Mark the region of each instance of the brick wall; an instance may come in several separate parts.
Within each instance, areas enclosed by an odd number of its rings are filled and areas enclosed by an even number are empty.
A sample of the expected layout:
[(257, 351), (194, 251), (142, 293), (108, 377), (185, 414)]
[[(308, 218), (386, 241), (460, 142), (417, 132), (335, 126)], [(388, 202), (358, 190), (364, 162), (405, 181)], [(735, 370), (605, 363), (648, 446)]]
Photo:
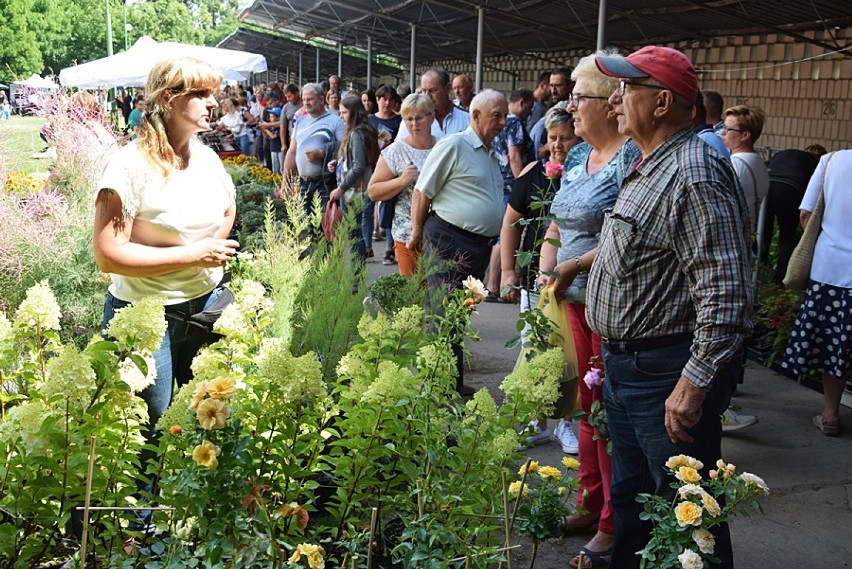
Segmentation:
[[(821, 144), (829, 150), (852, 147), (852, 51), (822, 56), (831, 50), (781, 34), (718, 37), (708, 42), (678, 42), (670, 45), (683, 51), (692, 59), (699, 73), (700, 87), (720, 92), (727, 106), (742, 103), (760, 106), (766, 112), (767, 120), (758, 145), (770, 151), (786, 148), (802, 148), (811, 144)], [(571, 65), (588, 52), (572, 51), (556, 51), (523, 58), (508, 56), (485, 58), (484, 86), (507, 92), (517, 87), (533, 87), (541, 71), (565, 64)], [(832, 35), (823, 30), (801, 32), (803, 36), (827, 44), (848, 45), (852, 39), (852, 27), (832, 30)], [(465, 72), (474, 78), (476, 69), (471, 62), (455, 60), (435, 61), (453, 74)], [(430, 66), (425, 64), (419, 71)]]

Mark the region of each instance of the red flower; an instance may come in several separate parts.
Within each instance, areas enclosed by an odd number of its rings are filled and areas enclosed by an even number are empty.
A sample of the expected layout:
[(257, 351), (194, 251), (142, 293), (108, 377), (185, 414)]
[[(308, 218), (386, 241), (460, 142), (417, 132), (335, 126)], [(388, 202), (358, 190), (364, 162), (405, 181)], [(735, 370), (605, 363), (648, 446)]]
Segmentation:
[(175, 424), (170, 427), (169, 432), (173, 435), (179, 435), (181, 434), (183, 429), (180, 425)]

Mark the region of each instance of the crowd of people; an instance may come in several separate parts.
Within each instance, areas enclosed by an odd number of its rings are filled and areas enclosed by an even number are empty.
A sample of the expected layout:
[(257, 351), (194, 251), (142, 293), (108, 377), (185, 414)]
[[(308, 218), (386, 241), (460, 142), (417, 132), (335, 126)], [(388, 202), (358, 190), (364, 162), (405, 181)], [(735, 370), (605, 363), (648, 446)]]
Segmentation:
[[(649, 537), (635, 498), (640, 493), (672, 494), (662, 466), (671, 455), (686, 454), (711, 467), (721, 455), (722, 432), (752, 425), (758, 418), (734, 412), (728, 404), (742, 376), (743, 344), (752, 331), (753, 259), (769, 263), (768, 247), (754, 247), (761, 206), (780, 226), (774, 279), (781, 281), (796, 240), (796, 224), (824, 193), (825, 211), (810, 284), (784, 364), (796, 370), (822, 373), (826, 404), (813, 423), (827, 436), (839, 433), (839, 400), (850, 369), (852, 318), (849, 267), (850, 228), (841, 217), (852, 205), (840, 188), (852, 165), (849, 150), (821, 158), (822, 147), (780, 152), (767, 166), (755, 149), (766, 119), (761, 109), (744, 104), (725, 108), (719, 93), (701, 90), (691, 61), (675, 49), (649, 45), (626, 57), (601, 51), (542, 75), (535, 89), (517, 89), (507, 96), (488, 88), (476, 94), (470, 79), (435, 67), (424, 72), (414, 94), (388, 86), (361, 92), (343, 90), (340, 77), (299, 86), (280, 83), (219, 91), (221, 75), (194, 59), (164, 62), (153, 69), (146, 91), (126, 118), (134, 141), (113, 155), (100, 182), (94, 244), (100, 268), (113, 275), (104, 318), (106, 324), (116, 309), (152, 293), (169, 295), (167, 311), (195, 312), (214, 301), (223, 285), (223, 267), (240, 245), (227, 237), (234, 218), (234, 188), (215, 156), (194, 135), (207, 132), (230, 137), (240, 150), (284, 175), (284, 189), (301, 193), (307, 207), (336, 201), (361, 212), (354, 248), (362, 261), (372, 256), (373, 239), (387, 238), (386, 262), (410, 277), (424, 253), (449, 262), (441, 272), (427, 276), (432, 289), (458, 288), (469, 274), (488, 283), (488, 302), (518, 302), (523, 312), (536, 305), (538, 287), (551, 284), (571, 324), (581, 378), (594, 369), (606, 378), (599, 386), (580, 381), (579, 405), (588, 414), (595, 401), (606, 409), (612, 453), (597, 427), (582, 418), (576, 434), (571, 416), (536, 417), (520, 432), (530, 446), (556, 440), (566, 454), (580, 454), (578, 505), (583, 512), (565, 521), (567, 531), (595, 530), (583, 549), (583, 567), (639, 567), (637, 554)], [(154, 423), (169, 401), (172, 378), (185, 379), (195, 346), (178, 320), (171, 321), (157, 360), (157, 383), (145, 393)], [(733, 566), (728, 527), (714, 527), (719, 567)], [(457, 345), (458, 391), (463, 397), (473, 392), (464, 382), (462, 346)], [(764, 246), (772, 235), (771, 221), (760, 228)], [(532, 263), (518, 264), (520, 253), (531, 253)]]

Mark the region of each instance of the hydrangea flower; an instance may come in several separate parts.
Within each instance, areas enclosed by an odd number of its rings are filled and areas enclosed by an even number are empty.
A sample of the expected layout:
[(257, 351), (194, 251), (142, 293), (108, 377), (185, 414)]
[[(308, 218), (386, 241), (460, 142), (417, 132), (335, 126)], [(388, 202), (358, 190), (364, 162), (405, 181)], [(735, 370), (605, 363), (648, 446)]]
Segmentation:
[(315, 355), (310, 352), (299, 357), (293, 356), (288, 347), (282, 341), (271, 341), (263, 340), (257, 361), (259, 377), (264, 381), (274, 384), (285, 402), (305, 400), (314, 401), (327, 396), (326, 386), (323, 380), (321, 366)]
[(61, 313), (58, 303), (47, 281), (47, 279), (34, 285), (27, 291), (26, 298), (21, 302), (15, 315), (14, 323), (16, 327), (26, 329), (37, 328), (41, 330), (59, 330)]
[(220, 316), (213, 325), (213, 331), (228, 338), (241, 340), (245, 338), (245, 334), (249, 328), (249, 323), (238, 302), (225, 307)]
[(42, 387), (42, 393), (48, 401), (56, 395), (63, 395), (72, 409), (83, 409), (89, 404), (96, 385), (96, 375), (88, 357), (82, 353), (73, 345), (67, 345), (61, 347), (57, 356), (48, 361), (46, 368), (47, 374), (45, 383)]
[(164, 312), (164, 299), (160, 297), (146, 297), (129, 306), (118, 309), (109, 324), (107, 330), (108, 335), (127, 348), (131, 347), (137, 351), (150, 354), (156, 351), (160, 346), (167, 327)]
[(140, 393), (149, 386), (154, 384), (156, 379), (156, 362), (152, 356), (143, 356), (147, 369), (147, 374), (143, 374), (141, 369), (128, 357), (120, 363), (118, 369), (119, 379), (128, 385), (133, 393)]
[(557, 347), (536, 355), (532, 360), (520, 366), (507, 376), (500, 385), (501, 390), (520, 405), (531, 408), (536, 414), (549, 415), (553, 410), (554, 403), (559, 398), (559, 383), (564, 372), (565, 365), (563, 349)]
[(29, 400), (14, 406), (8, 410), (3, 435), (8, 440), (12, 440), (20, 436), (23, 445), (29, 455), (36, 456), (44, 455), (49, 447), (47, 440), (39, 432), (43, 423), (52, 413), (41, 400)]
[(412, 396), (415, 376), (406, 368), (402, 368), (393, 361), (381, 361), (378, 365), (378, 375), (371, 385), (367, 388), (361, 398), (361, 402), (388, 404), (392, 405), (403, 399)]
[(418, 306), (411, 306), (402, 308), (394, 314), (392, 322), (392, 327), (400, 336), (404, 336), (414, 334), (420, 335), (423, 330), (424, 312), (422, 307)]
[(0, 310), (0, 343), (4, 342), (10, 339), (12, 335), (12, 325), (2, 310)]
[(517, 432), (513, 429), (507, 429), (501, 434), (492, 439), (488, 446), (488, 454), (492, 457), (494, 462), (499, 463), (514, 456), (519, 444)]

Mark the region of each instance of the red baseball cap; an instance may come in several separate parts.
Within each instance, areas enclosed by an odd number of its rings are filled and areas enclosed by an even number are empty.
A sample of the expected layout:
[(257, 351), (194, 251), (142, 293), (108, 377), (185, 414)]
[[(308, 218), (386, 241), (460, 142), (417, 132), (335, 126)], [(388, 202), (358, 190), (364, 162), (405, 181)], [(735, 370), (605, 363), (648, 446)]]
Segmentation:
[(695, 101), (698, 93), (698, 82), (696, 73), (691, 61), (681, 52), (675, 49), (661, 46), (645, 46), (627, 57), (613, 56), (596, 58), (596, 64), (600, 71), (606, 75), (613, 77), (626, 78), (639, 78), (650, 77), (674, 93), (685, 98), (690, 101)]

